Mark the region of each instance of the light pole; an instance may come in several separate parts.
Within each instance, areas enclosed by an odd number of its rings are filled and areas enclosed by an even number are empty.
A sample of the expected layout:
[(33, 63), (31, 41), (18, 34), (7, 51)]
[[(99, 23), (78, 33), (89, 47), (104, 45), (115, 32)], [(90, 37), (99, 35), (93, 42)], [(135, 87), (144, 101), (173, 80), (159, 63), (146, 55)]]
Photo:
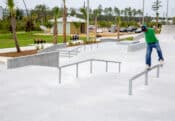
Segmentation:
[(145, 4), (145, 0), (143, 0), (143, 4), (142, 13), (142, 26), (144, 23), (144, 12)]
[(167, 11), (166, 15), (167, 25), (169, 21), (168, 22), (168, 18), (169, 6), (169, 0), (167, 0)]

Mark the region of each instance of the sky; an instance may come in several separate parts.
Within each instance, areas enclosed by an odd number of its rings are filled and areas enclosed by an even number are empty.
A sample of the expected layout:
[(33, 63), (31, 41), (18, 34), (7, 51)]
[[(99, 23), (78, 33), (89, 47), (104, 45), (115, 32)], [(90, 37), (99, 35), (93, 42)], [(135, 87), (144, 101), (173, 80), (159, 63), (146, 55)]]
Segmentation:
[[(90, 2), (90, 7), (93, 8), (93, 9), (98, 7), (100, 3), (103, 7), (117, 7), (121, 9), (123, 9), (127, 7), (130, 7), (138, 9), (142, 9), (142, 1), (144, 0), (89, 0)], [(62, 6), (62, 0), (25, 0), (28, 8), (33, 8), (38, 4), (45, 4), (49, 7), (51, 8), (57, 6)], [(154, 16), (155, 16), (155, 14), (152, 10), (152, 5), (155, 0), (145, 0), (145, 15)], [(84, 0), (66, 0), (66, 3), (68, 7), (78, 8), (83, 6), (84, 2)], [(175, 16), (175, 0), (169, 0), (169, 15), (170, 17)], [(166, 16), (167, 0), (161, 0), (162, 2), (162, 6), (160, 12), (160, 16)], [(20, 8), (24, 8), (23, 0), (14, 0), (17, 7)], [(4, 7), (5, 9), (6, 5), (6, 0), (0, 0), (0, 6)]]

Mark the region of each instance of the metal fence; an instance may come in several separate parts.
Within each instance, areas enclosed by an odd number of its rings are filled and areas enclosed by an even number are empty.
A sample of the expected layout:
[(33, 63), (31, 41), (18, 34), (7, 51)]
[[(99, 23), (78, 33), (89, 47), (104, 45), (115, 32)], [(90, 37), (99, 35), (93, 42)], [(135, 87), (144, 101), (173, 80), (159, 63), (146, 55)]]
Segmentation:
[(161, 65), (159, 64), (157, 65), (156, 65), (149, 69), (137, 74), (138, 75), (133, 76), (129, 81), (129, 93), (127, 94), (132, 95), (133, 85), (133, 80), (134, 80), (142, 76), (143, 75), (145, 75), (145, 85), (148, 85), (148, 76), (149, 72), (155, 69), (157, 69), (157, 73), (155, 74), (157, 74), (157, 78), (159, 78), (160, 70)]
[(75, 65), (76, 67), (76, 76), (78, 79), (79, 75), (79, 64), (87, 62), (90, 62), (90, 73), (94, 72), (93, 71), (93, 62), (96, 61), (105, 62), (106, 64), (106, 72), (108, 72), (108, 63), (117, 63), (118, 65), (118, 72), (122, 71), (121, 70), (121, 62), (115, 61), (104, 60), (98, 59), (86, 59), (88, 60), (79, 61), (75, 63), (67, 64), (68, 65), (59, 66), (58, 70), (59, 68), (59, 83), (61, 84), (62, 79), (61, 81), (62, 75), (62, 68), (63, 68)]

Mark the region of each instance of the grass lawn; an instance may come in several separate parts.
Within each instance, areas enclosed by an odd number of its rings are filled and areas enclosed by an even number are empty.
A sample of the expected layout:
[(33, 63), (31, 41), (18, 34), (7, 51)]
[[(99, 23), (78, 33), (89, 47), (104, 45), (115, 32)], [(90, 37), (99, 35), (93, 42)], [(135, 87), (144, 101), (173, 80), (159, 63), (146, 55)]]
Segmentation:
[(130, 36), (132, 37), (128, 37), (121, 39), (119, 40), (121, 41), (133, 41), (134, 39), (134, 37)]
[[(34, 43), (34, 39), (41, 39), (46, 40), (47, 43), (52, 43), (53, 39), (53, 35), (37, 35), (35, 34), (40, 33), (42, 32), (38, 32), (34, 31), (36, 32), (17, 32), (17, 36), (20, 47), (25, 46), (26, 46), (30, 45)], [(15, 46), (12, 33), (0, 33), (0, 49), (3, 48), (8, 48), (15, 47)], [(58, 36), (58, 43), (61, 43), (63, 39), (63, 37), (62, 36)], [(80, 37), (81, 40), (85, 40), (87, 38), (83, 37)], [(70, 36), (67, 36), (67, 40), (70, 40)]]

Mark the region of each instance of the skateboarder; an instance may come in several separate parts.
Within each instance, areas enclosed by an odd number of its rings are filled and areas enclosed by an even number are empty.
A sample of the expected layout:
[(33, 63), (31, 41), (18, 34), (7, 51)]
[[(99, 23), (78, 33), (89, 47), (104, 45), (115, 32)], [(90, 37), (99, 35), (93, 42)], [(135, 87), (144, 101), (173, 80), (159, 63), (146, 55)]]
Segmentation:
[(146, 57), (146, 69), (149, 69), (151, 66), (151, 58), (152, 50), (154, 47), (157, 51), (158, 57), (158, 59), (161, 65), (163, 65), (164, 60), (161, 49), (159, 44), (159, 40), (156, 38), (154, 29), (153, 28), (149, 28), (145, 25), (144, 24), (141, 28), (142, 30), (145, 34), (145, 39), (147, 44)]

